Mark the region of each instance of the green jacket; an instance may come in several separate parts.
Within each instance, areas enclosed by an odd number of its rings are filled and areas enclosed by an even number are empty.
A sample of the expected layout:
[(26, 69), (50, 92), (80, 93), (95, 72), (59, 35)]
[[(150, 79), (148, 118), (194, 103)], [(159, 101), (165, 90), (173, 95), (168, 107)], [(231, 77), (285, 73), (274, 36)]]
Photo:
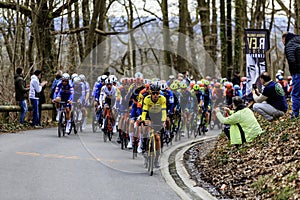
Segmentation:
[(220, 112), (217, 112), (217, 117), (221, 123), (226, 124), (230, 124), (230, 139), (231, 145), (238, 144), (242, 144), (242, 140), (241, 135), (239, 128), (237, 124), (241, 124), (240, 125), (245, 134), (245, 136), (246, 142), (250, 142), (263, 132), (252, 111), (248, 108), (244, 108), (244, 109), (238, 111), (234, 113), (228, 117), (224, 117)]

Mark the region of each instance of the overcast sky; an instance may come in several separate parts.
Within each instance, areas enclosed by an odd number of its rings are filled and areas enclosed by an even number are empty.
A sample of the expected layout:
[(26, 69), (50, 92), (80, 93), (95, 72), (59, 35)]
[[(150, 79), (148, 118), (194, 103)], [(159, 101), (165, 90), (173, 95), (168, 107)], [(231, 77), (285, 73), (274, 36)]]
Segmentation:
[[(146, 0), (146, 3), (144, 2), (145, 0), (132, 0), (133, 3), (136, 7), (138, 11), (138, 15), (141, 16), (147, 16), (151, 15), (147, 12), (143, 10), (144, 5), (146, 9), (149, 10), (154, 13), (160, 17), (161, 17), (161, 13), (159, 4), (158, 4), (157, 0)], [(123, 6), (121, 5), (117, 2), (113, 3), (109, 11), (109, 15), (112, 16), (126, 16), (126, 12)], [(169, 7), (169, 17), (176, 16), (178, 16), (178, 0), (170, 0), (168, 1)], [(192, 15), (194, 16), (196, 11), (197, 1), (195, 0), (188, 0), (188, 8)], [(119, 0), (119, 2), (126, 3), (128, 6), (128, 1), (126, 0)], [(276, 1), (275, 0), (275, 4), (276, 8), (280, 8)], [(286, 2), (286, 5), (288, 5), (289, 0), (283, 0), (281, 1)], [(217, 0), (217, 7), (219, 7), (219, 0)], [(135, 13), (135, 17), (137, 17), (136, 11)], [(270, 5), (271, 7), (271, 2)]]

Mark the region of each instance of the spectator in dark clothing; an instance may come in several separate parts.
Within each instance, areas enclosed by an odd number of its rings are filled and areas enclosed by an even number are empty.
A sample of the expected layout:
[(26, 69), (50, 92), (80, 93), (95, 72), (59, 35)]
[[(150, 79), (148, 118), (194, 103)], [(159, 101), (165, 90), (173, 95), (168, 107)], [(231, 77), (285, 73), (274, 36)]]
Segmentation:
[(300, 36), (292, 33), (284, 33), (282, 36), (282, 41), (285, 46), (285, 53), (289, 66), (289, 70), (292, 77), (292, 82), (293, 84), (291, 93), (292, 103), (292, 114), (291, 118), (300, 116), (299, 115), (300, 103)]
[(50, 91), (50, 99), (53, 100), (54, 98), (54, 94), (56, 86), (61, 79), (62, 75), (63, 74), (61, 70), (58, 70), (57, 74), (56, 72), (56, 76), (52, 83)]
[[(42, 88), (41, 92), (39, 94), (38, 92), (39, 102), (39, 108), (38, 112), (39, 110), (39, 114), (38, 123), (40, 127), (41, 125), (41, 118), (42, 114), (41, 116), (42, 112), (42, 104), (46, 103), (46, 99), (44, 91), (46, 87), (46, 86), (45, 84)], [(39, 80), (40, 83), (42, 83), (41, 78)]]
[(234, 74), (234, 76), (232, 80), (232, 84), (235, 85), (241, 86), (240, 85), (241, 82), (240, 77), (240, 72), (238, 71), (237, 70)]
[(14, 78), (15, 90), (15, 96), (16, 100), (19, 104), (21, 108), (20, 119), (20, 124), (23, 124), (24, 122), (25, 116), (28, 111), (27, 100), (26, 100), (28, 96), (29, 87), (26, 87), (26, 83), (23, 77), (23, 69), (21, 68), (17, 68), (16, 70), (16, 74)]
[(260, 114), (270, 122), (284, 115), (287, 110), (287, 104), (285, 96), (284, 91), (280, 84), (271, 80), (271, 78), (268, 72), (263, 72), (260, 76), (260, 80), (264, 87), (262, 93), (261, 93), (256, 89), (252, 91), (253, 95), (253, 98), (256, 103), (254, 103), (253, 108), (254, 111)]

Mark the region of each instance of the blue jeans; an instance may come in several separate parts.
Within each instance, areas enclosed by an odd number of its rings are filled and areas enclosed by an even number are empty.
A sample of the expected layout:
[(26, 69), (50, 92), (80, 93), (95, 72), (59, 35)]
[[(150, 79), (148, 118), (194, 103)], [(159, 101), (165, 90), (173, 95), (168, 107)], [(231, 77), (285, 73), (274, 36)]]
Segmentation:
[(32, 123), (33, 126), (38, 126), (39, 124), (39, 99), (30, 99), (32, 107), (33, 116)]
[(297, 117), (299, 116), (300, 102), (300, 74), (296, 74), (292, 76), (292, 88), (293, 86), (291, 94), (292, 100), (292, 108), (293, 114), (296, 118)]
[(20, 124), (23, 124), (24, 122), (25, 116), (28, 111), (28, 108), (26, 100), (23, 100), (19, 102), (20, 108), (21, 106), (20, 120)]

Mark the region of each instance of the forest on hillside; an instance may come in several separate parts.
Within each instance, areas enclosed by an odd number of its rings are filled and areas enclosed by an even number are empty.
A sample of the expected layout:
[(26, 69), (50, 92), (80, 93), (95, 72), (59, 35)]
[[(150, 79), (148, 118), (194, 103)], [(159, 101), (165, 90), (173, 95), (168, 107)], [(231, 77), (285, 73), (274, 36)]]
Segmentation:
[(0, 2), (0, 35), (1, 41), (0, 52), (0, 96), (2, 104), (14, 104), (13, 76), (16, 68), (23, 67), (28, 82), (30, 75), (35, 69), (42, 69), (44, 79), (51, 80), (58, 69), (71, 73), (76, 72), (85, 74), (91, 83), (104, 71), (110, 71), (118, 76), (130, 76), (138, 71), (166, 78), (171, 73), (189, 70), (195, 79), (208, 75), (215, 77), (231, 77), (234, 70), (239, 70), (245, 75), (244, 43), (243, 36), (245, 28), (258, 29), (268, 29), (271, 34), (269, 67), (276, 69), (284, 69), (286, 65), (281, 42), (281, 34), (286, 31), (290, 31), (300, 34), (300, 0), (238, 0), (232, 1), (200, 0), (81, 0), (5, 0)]

